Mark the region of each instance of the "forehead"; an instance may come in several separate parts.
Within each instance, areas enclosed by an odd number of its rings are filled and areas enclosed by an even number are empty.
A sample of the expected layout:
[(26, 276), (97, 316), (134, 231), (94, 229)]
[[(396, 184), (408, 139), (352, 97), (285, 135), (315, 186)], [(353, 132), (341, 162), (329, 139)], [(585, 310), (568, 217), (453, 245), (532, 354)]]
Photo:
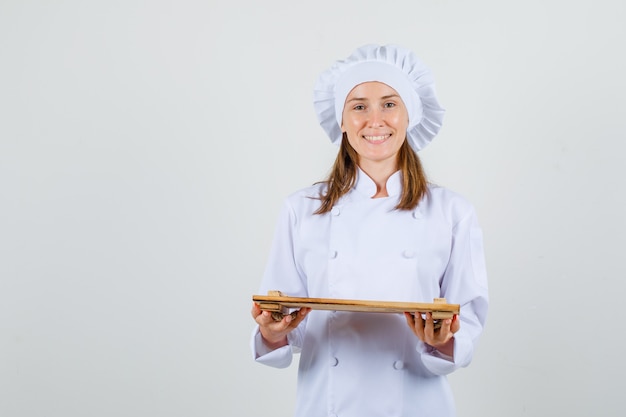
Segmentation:
[(345, 100), (356, 98), (377, 98), (391, 96), (399, 96), (398, 92), (394, 89), (388, 85), (384, 83), (376, 81), (369, 81), (357, 85), (351, 90)]

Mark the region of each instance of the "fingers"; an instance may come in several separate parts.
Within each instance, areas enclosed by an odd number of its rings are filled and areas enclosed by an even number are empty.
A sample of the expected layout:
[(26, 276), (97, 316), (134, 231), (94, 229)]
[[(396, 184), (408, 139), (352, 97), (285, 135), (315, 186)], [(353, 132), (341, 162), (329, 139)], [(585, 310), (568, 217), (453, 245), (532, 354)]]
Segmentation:
[(276, 322), (269, 311), (262, 311), (255, 319), (259, 326), (259, 330), (264, 341), (267, 345), (273, 348), (277, 348), (287, 343), (287, 334), (290, 333), (291, 329), (289, 329), (291, 318), (289, 315), (285, 315), (282, 320)]
[(252, 305), (251, 314), (254, 319), (261, 314), (262, 311), (261, 310), (258, 304), (253, 302)]
[(287, 315), (291, 318), (290, 322), (291, 326), (295, 328), (296, 327), (303, 321), (312, 309), (310, 308), (304, 308), (304, 307), (295, 312), (298, 314), (292, 315)]
[(438, 330), (429, 335), (428, 339), (431, 340), (428, 343), (435, 347), (446, 345), (454, 336), (454, 335), (460, 328), (460, 322), (457, 315), (455, 315), (451, 318), (445, 319), (441, 321), (441, 326)]
[(416, 331), (415, 326), (416, 328), (415, 321), (414, 315), (408, 312), (404, 312), (404, 314), (407, 324), (412, 331), (417, 337), (417, 335)]
[(458, 315), (454, 314), (452, 318), (443, 320), (442, 323), (441, 328), (442, 334), (445, 334), (450, 336), (450, 337), (460, 330), (460, 320), (458, 319)]
[(426, 315), (425, 323), (424, 328), (424, 333), (427, 337), (428, 339), (432, 339), (435, 333), (435, 325), (434, 320), (432, 316), (432, 313), (428, 312)]
[[(259, 314), (255, 317), (255, 321), (259, 324), (259, 330), (264, 341), (267, 345), (274, 349), (287, 344), (287, 335), (300, 324), (311, 310), (310, 308), (304, 308), (297, 311), (293, 316), (290, 314), (285, 314), (279, 321), (275, 320), (270, 311), (261, 311), (259, 308)], [(253, 306), (253, 317), (256, 311)]]
[(283, 330), (287, 328), (292, 319), (290, 315), (284, 315), (280, 320), (276, 320), (272, 312), (268, 311), (261, 311), (259, 315), (255, 317), (255, 321), (261, 326), (271, 328), (274, 330)]
[(452, 319), (452, 321), (450, 329), (451, 330), (453, 334), (459, 331), (460, 329), (460, 322), (459, 318), (457, 314), (455, 314)]
[(404, 312), (404, 316), (409, 327), (414, 331), (415, 323), (415, 319), (412, 314), (408, 312)]
[(425, 340), (424, 325), (424, 321), (421, 315), (421, 313), (417, 312), (413, 313), (405, 312), (404, 314), (408, 325), (416, 336), (423, 341)]
[(437, 332), (433, 334), (433, 343), (442, 344), (446, 342), (451, 338), (453, 334), (450, 328), (452, 321), (451, 319), (445, 319), (441, 322), (441, 326)]
[[(277, 331), (279, 332), (297, 327), (306, 317), (311, 310), (311, 308), (302, 308), (290, 314), (278, 315), (269, 311), (264, 311), (255, 303), (252, 308), (252, 315), (256, 322), (261, 326), (271, 328), (272, 331)], [(279, 320), (275, 318), (279, 316)]]
[(415, 319), (415, 330), (416, 334), (420, 340), (425, 341), (427, 336), (426, 331), (426, 323), (420, 312), (416, 312), (414, 315)]
[(440, 321), (436, 321), (430, 312), (426, 313), (424, 318), (420, 312), (413, 313), (405, 313), (405, 317), (408, 325), (416, 336), (422, 341), (427, 344), (434, 347), (445, 345), (454, 335), (460, 328), (460, 321), (456, 315), (449, 319), (445, 319)]

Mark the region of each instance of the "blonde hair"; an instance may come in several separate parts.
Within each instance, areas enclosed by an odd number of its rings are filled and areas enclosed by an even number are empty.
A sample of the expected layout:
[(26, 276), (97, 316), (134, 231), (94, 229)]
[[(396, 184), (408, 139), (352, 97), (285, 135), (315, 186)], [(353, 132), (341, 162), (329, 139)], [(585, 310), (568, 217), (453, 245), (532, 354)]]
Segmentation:
[[(349, 143), (345, 132), (344, 132), (339, 151), (329, 176), (324, 182), (327, 186), (327, 192), (319, 197), (321, 204), (314, 214), (323, 214), (329, 212), (342, 196), (349, 192), (356, 182), (358, 163), (358, 154)], [(401, 197), (396, 209), (401, 210), (413, 210), (428, 192), (428, 182), (418, 155), (405, 139), (398, 153), (398, 167), (402, 174), (402, 190)]]

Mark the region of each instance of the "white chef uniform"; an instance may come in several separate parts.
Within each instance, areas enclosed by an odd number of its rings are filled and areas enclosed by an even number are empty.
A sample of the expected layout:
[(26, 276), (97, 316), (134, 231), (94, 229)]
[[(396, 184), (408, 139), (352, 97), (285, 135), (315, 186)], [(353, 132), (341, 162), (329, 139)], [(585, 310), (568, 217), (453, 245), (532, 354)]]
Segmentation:
[(445, 297), (448, 303), (461, 304), (461, 328), (454, 336), (454, 357), (447, 357), (419, 340), (412, 332), (401, 314), (313, 311), (288, 337), (289, 345), (270, 352), (262, 342), (257, 326), (253, 332), (252, 348), (255, 361), (279, 368), (289, 366), (293, 353), (300, 353), (296, 410), (295, 417), (407, 417), (411, 416), (444, 417), (455, 415), (453, 398), (445, 375), (470, 363), (476, 342), (484, 326), (488, 305), (487, 282), (481, 231), (473, 208), (463, 197), (444, 188), (432, 186), (416, 209), (409, 211), (395, 210), (401, 191), (401, 172), (395, 172), (386, 183), (389, 197), (372, 199), (377, 185), (360, 169), (355, 187), (338, 202), (328, 214), (314, 215), (321, 202), (316, 198), (326, 186), (318, 184), (292, 194), (284, 203), (260, 291), (279, 290), (288, 296), (417, 302), (432, 302), (434, 298)]

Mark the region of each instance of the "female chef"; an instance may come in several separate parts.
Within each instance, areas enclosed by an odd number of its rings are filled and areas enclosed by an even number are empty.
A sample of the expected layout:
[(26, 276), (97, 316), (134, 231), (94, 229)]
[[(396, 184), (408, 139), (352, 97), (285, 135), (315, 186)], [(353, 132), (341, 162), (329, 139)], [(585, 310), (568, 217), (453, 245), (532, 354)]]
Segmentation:
[(439, 132), (444, 113), (437, 100), (431, 71), (409, 51), (395, 45), (366, 45), (321, 74), (314, 90), (314, 104), (321, 126), (340, 150), (328, 179), (292, 194), (284, 201), (260, 292), (277, 289), (289, 296), (302, 297), (425, 302), (444, 296), (448, 302), (461, 305), (460, 314), (446, 321), (436, 330), (431, 316), (328, 311), (313, 311), (304, 308), (277, 321), (253, 304), (252, 314), (257, 324), (251, 340), (255, 361), (278, 368), (289, 366), (293, 353), (300, 353), (296, 407), (296, 417), (405, 417), (412, 416), (445, 417), (455, 415), (454, 402), (445, 375), (469, 364), (486, 319), (488, 303), (487, 282), (481, 231), (473, 207), (460, 195), (427, 182), (417, 153)]

